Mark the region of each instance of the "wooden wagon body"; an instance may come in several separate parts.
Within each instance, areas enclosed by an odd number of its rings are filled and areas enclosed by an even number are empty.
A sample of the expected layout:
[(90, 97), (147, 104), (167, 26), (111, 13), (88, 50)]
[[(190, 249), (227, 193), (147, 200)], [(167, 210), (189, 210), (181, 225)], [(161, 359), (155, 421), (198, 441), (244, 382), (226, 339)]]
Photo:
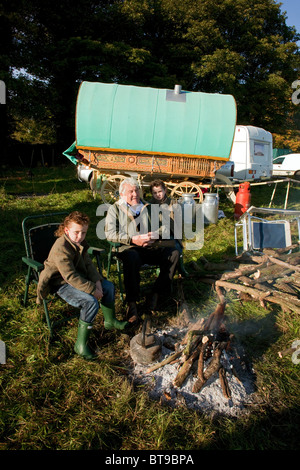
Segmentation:
[(194, 194), (199, 193), (199, 183), (215, 177), (215, 172), (229, 160), (236, 124), (236, 107), (234, 99), (231, 95), (212, 94), (197, 92), (186, 92), (177, 87), (173, 90), (159, 89), (124, 85), (83, 82), (79, 89), (76, 107), (76, 141), (64, 154), (75, 164), (90, 170), (89, 178), (92, 189), (101, 193), (102, 198), (107, 202), (117, 197), (117, 188), (121, 179), (129, 175), (136, 176), (141, 185), (147, 184), (150, 180), (160, 178), (176, 193), (176, 187), (184, 182)]

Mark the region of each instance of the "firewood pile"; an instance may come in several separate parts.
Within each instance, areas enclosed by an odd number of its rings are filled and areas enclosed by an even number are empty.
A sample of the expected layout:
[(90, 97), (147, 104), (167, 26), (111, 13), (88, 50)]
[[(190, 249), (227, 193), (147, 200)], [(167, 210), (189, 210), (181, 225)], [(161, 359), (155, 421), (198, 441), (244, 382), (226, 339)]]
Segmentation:
[[(193, 263), (197, 279), (202, 282), (213, 285), (214, 287), (223, 288), (227, 291), (237, 291), (241, 300), (254, 300), (259, 302), (261, 306), (265, 307), (268, 303), (276, 304), (280, 306), (284, 312), (291, 312), (300, 313), (300, 252), (292, 250), (298, 246), (293, 246), (289, 248), (276, 250), (266, 249), (260, 253), (255, 254), (245, 253), (231, 262), (225, 264), (219, 263), (210, 263), (204, 258), (199, 259), (206, 272), (204, 275), (200, 273), (201, 269), (198, 264)], [(228, 270), (231, 264), (232, 270)], [(223, 271), (219, 275), (218, 272)]]

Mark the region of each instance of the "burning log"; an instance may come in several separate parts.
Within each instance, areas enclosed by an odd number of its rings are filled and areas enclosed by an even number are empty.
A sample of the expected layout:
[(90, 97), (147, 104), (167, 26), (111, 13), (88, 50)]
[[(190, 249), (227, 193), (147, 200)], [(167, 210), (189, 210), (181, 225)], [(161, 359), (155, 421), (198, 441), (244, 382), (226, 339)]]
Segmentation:
[(146, 373), (150, 373), (172, 362), (178, 358), (182, 353), (182, 351), (177, 351), (177, 352), (167, 357), (167, 358), (160, 362), (147, 369)]
[(187, 343), (183, 356), (185, 359), (172, 385), (179, 387), (183, 384), (190, 372), (194, 363), (198, 358), (198, 379), (194, 386), (193, 391), (194, 392), (200, 391), (204, 384), (214, 372), (218, 371), (220, 364), (220, 359), (222, 351), (227, 345), (228, 341), (217, 343), (210, 363), (204, 371), (204, 357), (209, 344), (210, 343), (217, 342), (218, 338), (225, 334), (228, 338), (229, 337), (223, 324), (225, 305), (224, 303), (219, 303), (214, 311), (202, 325), (201, 330), (191, 329), (183, 340)]
[[(193, 378), (192, 392), (196, 394), (203, 392), (205, 405), (208, 398), (212, 395), (210, 390), (205, 391), (205, 387), (214, 389), (213, 381), (219, 381), (220, 386), (216, 388), (218, 393), (222, 388), (222, 393), (226, 400), (239, 400), (240, 391), (245, 389), (248, 394), (251, 389), (255, 379), (254, 372), (243, 351), (243, 346), (231, 342), (232, 337), (225, 327), (225, 312), (226, 300), (223, 292), (234, 290), (243, 295), (248, 296), (248, 300), (254, 300), (260, 302), (264, 306), (264, 302), (276, 303), (285, 311), (291, 311), (300, 312), (300, 299), (299, 295), (300, 279), (300, 273), (296, 263), (298, 255), (294, 257), (277, 252), (268, 252), (263, 255), (251, 256), (236, 259), (246, 264), (234, 266), (233, 271), (220, 273), (206, 273), (203, 266), (208, 266), (205, 262), (195, 266), (196, 274), (189, 276), (193, 283), (199, 281), (208, 284), (214, 288), (219, 301), (214, 310), (207, 318), (192, 322), (192, 311), (190, 312), (183, 292), (184, 284), (181, 277), (178, 282), (178, 317), (175, 323), (182, 328), (180, 334), (169, 338), (164, 330), (162, 334), (167, 337), (164, 344), (166, 348), (174, 351), (170, 355), (160, 362), (152, 365), (146, 371), (147, 375), (167, 365), (166, 375), (161, 371), (162, 380), (155, 381), (155, 387), (164, 387), (164, 398), (170, 400), (181, 395), (179, 390), (174, 391), (173, 387), (179, 389), (189, 377)], [(295, 352), (295, 347), (277, 353), (282, 357)], [(221, 267), (228, 270), (228, 264)], [(197, 397), (192, 397), (193, 405)], [(183, 331), (186, 332), (183, 338)]]
[[(224, 317), (225, 308), (225, 304), (219, 303), (216, 308), (215, 311), (211, 313), (207, 320), (201, 319), (195, 324), (190, 328), (182, 342), (182, 344), (187, 344), (187, 345), (184, 351), (185, 356), (189, 356), (194, 347), (198, 345), (201, 340), (200, 336), (206, 332), (218, 331), (220, 327)], [(196, 336), (196, 339), (192, 339)]]
[(182, 323), (189, 324), (192, 320), (192, 315), (189, 310), (187, 303), (185, 302), (185, 298), (183, 288), (183, 282), (182, 278), (179, 278), (177, 283), (178, 303), (177, 301), (178, 309), (178, 318), (179, 316)]
[[(226, 302), (223, 292), (229, 290), (234, 290), (259, 302), (264, 306), (266, 302), (278, 304), (285, 311), (292, 311), (300, 313), (300, 305), (299, 290), (300, 282), (299, 254), (294, 255), (269, 252), (262, 255), (248, 256), (248, 264), (235, 266), (233, 271), (215, 275), (203, 273), (200, 267), (194, 277), (201, 282), (209, 284), (214, 288), (219, 300), (215, 309), (206, 320), (202, 318), (193, 324), (190, 323), (189, 315), (184, 314), (188, 330), (181, 342), (176, 345), (182, 350), (176, 352), (161, 362), (148, 369), (148, 373), (175, 361), (179, 363), (180, 367), (173, 381), (174, 387), (182, 387), (189, 374), (193, 373), (196, 377), (192, 390), (193, 393), (199, 393), (211, 377), (216, 374), (219, 379), (223, 394), (226, 399), (231, 399), (231, 393), (226, 375), (228, 371), (241, 383), (239, 375), (243, 374), (235, 360), (235, 355), (227, 352), (235, 350), (230, 345), (232, 337), (224, 327), (224, 318)], [(185, 312), (185, 300), (181, 283), (178, 288), (181, 311)], [(279, 353), (280, 357), (291, 352), (290, 349)], [(202, 266), (208, 267), (207, 260), (202, 259)]]
[(219, 303), (216, 308), (214, 312), (210, 315), (204, 325), (204, 330), (212, 332), (216, 331), (217, 332), (218, 331), (220, 327), (224, 317), (225, 307), (225, 303)]
[[(185, 336), (180, 345), (186, 345), (185, 349), (181, 351), (178, 351), (161, 362), (156, 364), (148, 369), (147, 374), (175, 360), (182, 355), (184, 358), (184, 367), (180, 374), (178, 381), (180, 384), (181, 380), (180, 376), (184, 377), (183, 382), (188, 374), (193, 363), (198, 356), (200, 352), (197, 348), (202, 339), (204, 332), (208, 330), (213, 330), (218, 331), (220, 328), (223, 320), (225, 308), (225, 304), (218, 304), (214, 312), (210, 314), (207, 320), (201, 319), (193, 325)], [(189, 363), (191, 353), (194, 359)], [(194, 353), (196, 349), (197, 354)], [(187, 370), (187, 375), (185, 375)]]
[[(178, 361), (180, 366), (172, 380), (171, 387), (178, 389), (184, 386), (184, 383), (189, 376), (196, 375), (191, 392), (196, 394), (201, 392), (210, 378), (214, 377), (219, 380), (223, 395), (227, 400), (231, 400), (232, 396), (227, 375), (229, 371), (230, 376), (235, 375), (233, 369), (234, 365), (233, 360), (240, 360), (239, 355), (236, 354), (230, 345), (233, 336), (227, 330), (224, 323), (225, 303), (219, 303), (207, 319), (201, 319), (191, 326), (181, 342), (176, 345), (182, 348), (159, 363), (155, 364), (146, 371), (147, 374), (152, 372), (167, 365)], [(227, 350), (232, 352), (232, 354), (227, 354)], [(172, 399), (170, 393), (167, 399)], [(180, 395), (176, 391), (177, 397)], [(219, 293), (222, 296), (221, 290)]]
[(222, 365), (219, 369), (219, 377), (221, 384), (223, 394), (227, 399), (231, 399), (231, 393), (226, 375), (225, 369)]
[[(183, 345), (187, 344), (188, 341), (193, 334), (201, 334), (199, 333), (203, 331), (203, 326), (205, 321), (204, 318), (202, 318), (199, 320), (191, 326), (181, 343)], [(192, 333), (195, 332), (197, 333)]]
[(173, 385), (178, 387), (182, 386), (183, 383), (187, 377), (195, 360), (196, 360), (199, 354), (199, 348), (197, 348), (186, 361), (185, 361), (177, 375), (173, 383)]
[(200, 351), (198, 363), (198, 369), (197, 374), (199, 378), (203, 381), (204, 381), (204, 377), (203, 373), (204, 367), (204, 357), (209, 339), (207, 336), (203, 336), (202, 339), (202, 345)]
[(218, 344), (214, 352), (212, 359), (207, 367), (204, 371), (203, 374), (203, 378), (199, 377), (198, 378), (194, 385), (192, 390), (194, 393), (198, 393), (207, 381), (214, 373), (219, 371), (220, 365), (220, 360), (223, 348), (224, 349), (227, 345), (226, 341)]

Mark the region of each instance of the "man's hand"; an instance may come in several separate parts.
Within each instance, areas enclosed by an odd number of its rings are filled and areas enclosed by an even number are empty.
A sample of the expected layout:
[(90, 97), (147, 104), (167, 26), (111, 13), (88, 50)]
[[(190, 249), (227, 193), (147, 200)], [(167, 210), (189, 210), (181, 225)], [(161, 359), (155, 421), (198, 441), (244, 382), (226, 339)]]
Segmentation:
[(98, 300), (99, 300), (103, 297), (103, 293), (102, 286), (100, 281), (97, 281), (96, 284), (96, 289), (93, 295), (94, 295), (94, 297)]
[(151, 246), (155, 241), (158, 237), (156, 233), (154, 232), (149, 232), (146, 234), (133, 236), (131, 240), (133, 244), (143, 247)]

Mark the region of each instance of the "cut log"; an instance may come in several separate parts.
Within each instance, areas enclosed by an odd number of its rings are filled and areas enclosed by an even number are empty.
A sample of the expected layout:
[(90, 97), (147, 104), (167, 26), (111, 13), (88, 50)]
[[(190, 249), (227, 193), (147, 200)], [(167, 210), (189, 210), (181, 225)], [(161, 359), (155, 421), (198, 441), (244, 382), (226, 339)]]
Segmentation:
[(203, 372), (204, 368), (204, 357), (209, 340), (210, 339), (206, 336), (205, 335), (202, 339), (202, 343), (199, 356), (198, 363), (197, 375), (203, 382), (204, 378)]
[(183, 339), (181, 343), (183, 345), (187, 344), (188, 340), (193, 333), (190, 332), (196, 331), (197, 333), (195, 334), (201, 334), (201, 332), (203, 332), (204, 321), (205, 322), (204, 318), (202, 318), (197, 321), (191, 326)]
[(160, 362), (147, 369), (146, 373), (150, 373), (162, 367), (167, 364), (168, 364), (172, 362), (179, 357), (182, 353), (182, 351), (177, 351), (177, 352), (167, 357), (167, 358)]
[(221, 280), (225, 280), (239, 278), (240, 276), (247, 275), (254, 273), (259, 269), (261, 269), (266, 266), (266, 263), (263, 263), (259, 265), (253, 265), (240, 267), (233, 271), (223, 273), (220, 278)]
[(173, 382), (174, 386), (178, 387), (182, 386), (188, 375), (194, 362), (197, 358), (199, 355), (199, 349), (198, 347), (184, 363), (180, 369), (176, 377)]
[(269, 260), (274, 263), (279, 265), (280, 266), (290, 269), (294, 271), (300, 272), (300, 267), (295, 265), (293, 265), (281, 260), (281, 259), (276, 258), (273, 256), (268, 256)]
[(279, 268), (277, 267), (273, 272), (269, 274), (265, 274), (263, 270), (260, 270), (260, 275), (255, 277), (252, 279), (246, 276), (240, 276), (239, 281), (244, 283), (246, 285), (250, 285), (248, 286), (254, 285), (257, 281), (259, 278), (259, 282), (262, 283), (269, 281), (279, 281), (280, 278), (283, 278), (293, 271), (289, 269), (287, 270), (283, 270)]
[(215, 289), (217, 294), (219, 298), (220, 304), (224, 305), (224, 309), (225, 307), (226, 302), (225, 297), (221, 289), (218, 285), (215, 285)]
[(276, 249), (270, 249), (268, 248), (264, 249), (264, 253), (268, 255), (272, 255), (276, 256), (282, 254), (283, 254), (291, 250), (298, 248), (298, 244), (294, 244), (288, 247), (279, 248), (275, 250)]
[[(204, 325), (204, 331), (208, 331), (212, 333), (219, 330), (221, 323), (223, 322), (225, 309), (225, 303), (219, 303), (216, 308), (214, 312), (209, 316)], [(215, 282), (218, 287), (221, 284), (217, 284), (218, 281)]]
[(216, 263), (210, 262), (203, 256), (202, 255), (199, 259), (199, 260), (203, 265), (204, 269), (210, 272), (213, 271), (222, 271), (230, 269), (235, 269), (233, 268), (238, 267), (238, 263), (236, 262), (230, 263), (232, 262), (222, 263)]
[(224, 343), (219, 343), (215, 350), (211, 361), (203, 373), (203, 379), (198, 377), (192, 389), (193, 394), (194, 393), (198, 393), (202, 388), (210, 377), (216, 372), (219, 370), (220, 364), (220, 359), (222, 352), (222, 351), (227, 345), (227, 343), (223, 342)]
[(300, 274), (298, 273), (294, 273), (294, 274), (286, 276), (281, 277), (277, 282), (280, 283), (285, 283), (292, 284), (300, 286)]
[(189, 346), (185, 350), (185, 354), (190, 354), (188, 353), (192, 351), (191, 344), (192, 339), (195, 335), (199, 336), (205, 332), (209, 332), (213, 333), (213, 332), (218, 330), (223, 322), (225, 309), (225, 303), (219, 303), (214, 311), (209, 316), (204, 322), (203, 317), (195, 323), (188, 331), (183, 339), (181, 344), (186, 344)]
[(231, 283), (224, 281), (219, 280), (215, 281), (211, 280), (212, 279), (201, 278), (200, 281), (206, 283), (212, 284), (214, 283), (225, 288), (229, 290), (234, 290), (248, 294), (253, 298), (258, 301), (262, 301), (263, 300), (280, 305), (285, 311), (293, 311), (300, 314), (300, 309), (295, 303), (290, 301), (290, 299), (282, 298), (282, 296), (272, 296), (271, 292), (264, 292), (254, 288), (238, 284)]
[(300, 308), (300, 300), (296, 295), (285, 292), (279, 292), (278, 290), (274, 289), (270, 286), (266, 286), (262, 284), (258, 283), (254, 285), (254, 289), (262, 290), (262, 291), (270, 293), (275, 298), (279, 297), (280, 299), (288, 302), (289, 303), (294, 304)]
[(181, 323), (187, 325), (192, 322), (193, 318), (188, 306), (189, 305), (185, 302), (185, 298), (183, 288), (183, 282), (182, 278), (179, 278), (177, 282), (177, 288), (178, 298), (177, 303), (178, 309), (178, 313), (177, 315)]
[(222, 365), (219, 369), (219, 377), (223, 394), (227, 399), (231, 399), (231, 393), (226, 375), (226, 372), (223, 366)]

